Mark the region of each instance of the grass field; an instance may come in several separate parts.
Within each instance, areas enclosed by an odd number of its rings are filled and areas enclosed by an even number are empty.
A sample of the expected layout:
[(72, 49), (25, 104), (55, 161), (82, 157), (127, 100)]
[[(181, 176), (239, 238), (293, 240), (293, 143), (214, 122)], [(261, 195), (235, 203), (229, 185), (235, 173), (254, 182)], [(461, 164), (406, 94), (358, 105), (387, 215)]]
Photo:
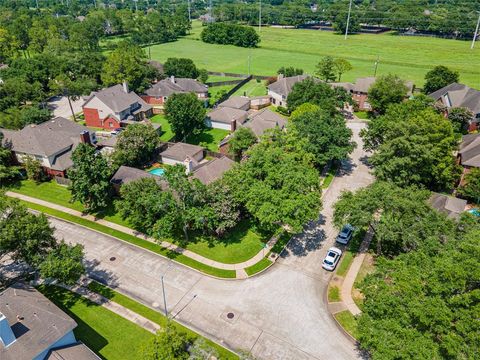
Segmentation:
[(54, 286), (41, 286), (37, 289), (76, 321), (78, 325), (74, 330), (75, 337), (81, 341), (104, 359), (113, 360), (132, 360), (141, 358), (142, 348), (146, 345), (153, 339), (154, 335), (146, 330), (114, 313), (67, 290)]
[(167, 142), (171, 140), (173, 138), (174, 134), (172, 130), (170, 125), (164, 115), (160, 114), (158, 114), (153, 116), (150, 120), (154, 123), (160, 124), (161, 125), (162, 133), (160, 137), (161, 141)]
[(388, 33), (379, 35), (363, 34), (350, 36), (346, 41), (342, 35), (321, 31), (292, 29), (262, 28), (260, 48), (250, 49), (226, 45), (206, 44), (198, 39), (202, 28), (200, 22), (194, 20), (192, 34), (178, 41), (152, 46), (152, 58), (159, 61), (164, 61), (169, 57), (182, 57), (191, 58), (198, 67), (214, 71), (221, 71), (248, 74), (248, 60), (250, 55), (250, 72), (259, 75), (274, 75), (280, 66), (292, 66), (302, 68), (309, 73), (313, 73), (315, 66), (324, 55), (347, 58), (355, 68), (343, 76), (342, 81), (352, 81), (358, 77), (374, 75), (375, 59), (379, 58), (378, 74), (395, 73), (407, 80), (413, 80), (417, 86), (422, 87), (425, 73), (436, 65), (445, 65), (459, 71), (461, 81), (470, 86), (480, 88), (480, 69), (478, 65), (480, 56), (480, 46), (470, 51), (470, 44), (466, 41), (421, 37), (398, 36)]

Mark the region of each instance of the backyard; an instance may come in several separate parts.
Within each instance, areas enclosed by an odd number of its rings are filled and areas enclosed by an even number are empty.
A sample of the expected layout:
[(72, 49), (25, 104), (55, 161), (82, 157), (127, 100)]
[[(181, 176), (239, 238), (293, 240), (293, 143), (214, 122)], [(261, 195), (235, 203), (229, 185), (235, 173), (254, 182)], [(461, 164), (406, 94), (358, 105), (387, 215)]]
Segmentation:
[(478, 59), (480, 55), (480, 47), (471, 50), (468, 42), (464, 41), (424, 37), (397, 36), (390, 33), (376, 35), (364, 34), (352, 35), (346, 40), (340, 35), (324, 31), (285, 29), (266, 27), (262, 28), (259, 48), (251, 49), (232, 46), (202, 43), (199, 38), (202, 27), (200, 22), (195, 21), (190, 35), (177, 41), (151, 46), (152, 59), (163, 61), (170, 57), (182, 57), (191, 58), (199, 68), (205, 68), (211, 71), (233, 72), (245, 74), (249, 72), (249, 57), (250, 59), (250, 73), (260, 75), (274, 75), (279, 67), (292, 66), (302, 68), (309, 73), (313, 73), (321, 57), (329, 55), (349, 59), (354, 69), (343, 76), (342, 81), (351, 81), (359, 77), (373, 75), (377, 58), (379, 59), (378, 74), (396, 73), (408, 80), (413, 80), (417, 86), (422, 87), (425, 73), (436, 65), (445, 65), (460, 72), (460, 81), (472, 87), (480, 87), (480, 71), (478, 67)]
[(252, 97), (266, 95), (267, 93), (265, 82), (262, 80), (257, 81), (256, 79), (252, 79), (236, 91), (232, 96), (245, 96)]

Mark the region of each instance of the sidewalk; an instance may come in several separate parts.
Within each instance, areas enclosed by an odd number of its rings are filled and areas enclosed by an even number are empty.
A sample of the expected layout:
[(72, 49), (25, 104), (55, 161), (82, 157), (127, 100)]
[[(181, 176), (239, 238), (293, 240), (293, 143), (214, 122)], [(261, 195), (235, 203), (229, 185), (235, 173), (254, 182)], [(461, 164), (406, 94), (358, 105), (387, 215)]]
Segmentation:
[(136, 237), (143, 240), (158, 244), (166, 249), (186, 256), (196, 261), (209, 266), (225, 270), (233, 270), (237, 272), (237, 278), (243, 278), (248, 277), (244, 269), (256, 264), (264, 258), (264, 255), (268, 254), (279, 238), (275, 237), (271, 238), (267, 243), (265, 248), (259, 251), (255, 256), (244, 262), (233, 264), (227, 264), (212, 260), (168, 242), (164, 241), (160, 243), (156, 242), (154, 239), (127, 227), (101, 219), (99, 219), (91, 215), (87, 215), (75, 210), (56, 204), (14, 192), (8, 191), (5, 195), (15, 198), (33, 203), (53, 209), (78, 217), (97, 223), (116, 230)]

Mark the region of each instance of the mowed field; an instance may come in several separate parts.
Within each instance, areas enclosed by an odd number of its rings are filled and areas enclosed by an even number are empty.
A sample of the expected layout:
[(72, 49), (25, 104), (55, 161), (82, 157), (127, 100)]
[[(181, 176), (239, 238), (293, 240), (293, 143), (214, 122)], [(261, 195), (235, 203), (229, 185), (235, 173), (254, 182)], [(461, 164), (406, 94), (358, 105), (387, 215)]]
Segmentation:
[(249, 49), (226, 45), (205, 44), (200, 40), (201, 24), (194, 20), (192, 33), (179, 41), (152, 46), (151, 51), (152, 60), (164, 61), (170, 57), (183, 57), (192, 58), (198, 67), (213, 71), (241, 73), (247, 74), (250, 56), (250, 73), (258, 75), (274, 75), (280, 66), (292, 66), (302, 68), (308, 73), (313, 73), (316, 65), (323, 56), (329, 55), (348, 59), (355, 69), (345, 74), (342, 80), (351, 81), (359, 77), (373, 75), (377, 56), (379, 59), (378, 74), (395, 73), (407, 80), (413, 80), (419, 88), (423, 85), (425, 73), (436, 65), (445, 65), (459, 71), (461, 82), (480, 89), (480, 42), (474, 50), (470, 50), (470, 43), (466, 41), (419, 37), (397, 36), (389, 33), (378, 35), (351, 35), (346, 41), (342, 35), (322, 31), (270, 28), (262, 27), (260, 48)]

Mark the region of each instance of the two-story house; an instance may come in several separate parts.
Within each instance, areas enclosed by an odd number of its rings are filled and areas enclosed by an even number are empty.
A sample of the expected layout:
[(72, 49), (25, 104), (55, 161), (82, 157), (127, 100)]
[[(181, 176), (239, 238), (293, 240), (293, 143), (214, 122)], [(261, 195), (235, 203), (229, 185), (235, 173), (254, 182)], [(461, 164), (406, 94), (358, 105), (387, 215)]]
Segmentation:
[(58, 117), (54, 119), (37, 125), (35, 124), (28, 125), (20, 130), (12, 130), (0, 129), (3, 136), (1, 140), (2, 146), (10, 149), (18, 163), (23, 164), (28, 157), (33, 158), (39, 161), (44, 169), (47, 175), (65, 177), (67, 171), (72, 165), (71, 154), (80, 142), (96, 144), (96, 138), (95, 133), (89, 132), (87, 128), (62, 117)]
[(268, 85), (268, 94), (272, 99), (272, 104), (276, 106), (287, 107), (287, 99), (292, 89), (295, 84), (303, 81), (308, 78), (308, 75), (301, 75), (289, 77), (284, 77), (283, 75), (279, 75), (276, 82)]
[(135, 92), (129, 91), (128, 84), (124, 83), (103, 89), (97, 92), (92, 92), (87, 98), (82, 107), (85, 119), (86, 125), (91, 127), (95, 127), (112, 130), (136, 122), (144, 120), (152, 115), (152, 107), (139, 97)]

